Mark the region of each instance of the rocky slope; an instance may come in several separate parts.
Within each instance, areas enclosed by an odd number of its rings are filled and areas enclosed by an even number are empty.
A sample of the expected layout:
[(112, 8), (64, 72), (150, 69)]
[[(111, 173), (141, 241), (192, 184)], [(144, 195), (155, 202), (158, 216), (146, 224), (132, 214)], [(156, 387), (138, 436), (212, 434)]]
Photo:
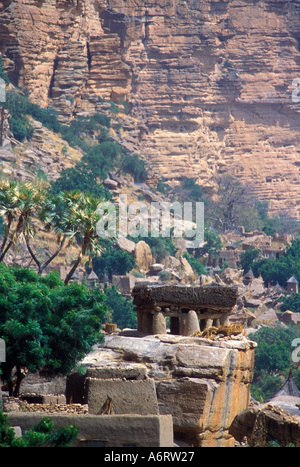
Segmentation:
[(0, 0), (0, 49), (11, 81), (28, 89), (31, 97), (42, 106), (51, 106), (57, 109), (62, 120), (67, 121), (75, 114), (97, 110), (103, 99), (118, 103), (125, 102), (135, 120), (130, 122), (130, 131), (125, 130), (125, 139), (151, 163), (154, 170), (174, 184), (184, 177), (195, 177), (208, 191), (213, 189), (212, 176), (225, 171), (235, 174), (241, 181), (251, 185), (256, 196), (269, 201), (271, 214), (277, 214), (284, 210), (299, 218), (299, 108), (295, 82), (299, 75), (300, 1), (240, 0), (217, 1), (169, 0), (86, 0), (69, 1)]

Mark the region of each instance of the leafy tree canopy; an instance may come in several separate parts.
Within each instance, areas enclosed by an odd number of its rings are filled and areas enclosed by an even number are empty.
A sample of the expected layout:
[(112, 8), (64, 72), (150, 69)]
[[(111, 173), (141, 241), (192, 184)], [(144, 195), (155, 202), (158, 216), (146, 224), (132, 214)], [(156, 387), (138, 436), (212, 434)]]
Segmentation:
[(22, 436), (17, 438), (13, 429), (9, 425), (7, 416), (0, 411), (0, 447), (70, 447), (70, 445), (76, 438), (78, 433), (78, 429), (74, 424), (67, 427), (56, 430), (54, 430), (54, 424), (50, 417), (45, 417), (35, 426), (31, 429), (26, 431)]
[(92, 265), (95, 272), (99, 277), (107, 274), (110, 280), (114, 274), (124, 275), (131, 270), (136, 266), (136, 261), (128, 252), (120, 250), (114, 249), (113, 247), (109, 247), (98, 257), (94, 257), (92, 260)]
[(272, 260), (268, 259), (264, 259), (257, 261), (254, 258), (251, 266), (254, 274), (257, 278), (261, 274), (266, 284), (270, 283), (274, 284), (278, 283), (285, 288), (287, 280), (293, 275), (294, 275), (299, 282), (300, 276), (300, 240), (293, 240), (280, 257)]
[(25, 269), (7, 267), (0, 263), (0, 336), (6, 341), (6, 363), (1, 364), (2, 377), (9, 385), (11, 394), (13, 393), (12, 378), (12, 370), (16, 366), (18, 380), (14, 392), (17, 396), (22, 378), (21, 367), (26, 367), (30, 372), (45, 367), (54, 374), (67, 374), (85, 354), (89, 352), (94, 344), (102, 340), (101, 327), (106, 309), (104, 303), (105, 297), (99, 289), (90, 289), (85, 286), (73, 283), (65, 287), (56, 273), (50, 273), (44, 278), (39, 276), (33, 271)]
[(292, 352), (293, 348), (291, 343), (294, 339), (299, 337), (299, 331), (296, 326), (291, 326), (287, 328), (277, 327), (279, 328), (271, 328), (266, 326), (261, 328), (253, 334), (249, 335), (250, 339), (258, 344), (255, 350), (255, 354), (254, 377), (251, 389), (251, 394), (258, 400), (265, 401), (276, 393), (282, 385), (282, 380), (281, 376), (287, 377), (291, 368), (297, 376), (298, 369), (292, 361)]
[(112, 321), (121, 329), (128, 327), (133, 329), (137, 329), (137, 319), (132, 300), (125, 298), (120, 294), (115, 286), (110, 288), (106, 286), (104, 290), (106, 297), (106, 304), (109, 310), (111, 310), (112, 316)]

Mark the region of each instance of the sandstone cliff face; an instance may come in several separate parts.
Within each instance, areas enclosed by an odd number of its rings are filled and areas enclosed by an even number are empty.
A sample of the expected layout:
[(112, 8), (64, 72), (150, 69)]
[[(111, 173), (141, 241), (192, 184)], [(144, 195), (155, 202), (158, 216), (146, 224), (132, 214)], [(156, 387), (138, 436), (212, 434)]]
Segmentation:
[(185, 177), (195, 177), (206, 190), (213, 191), (212, 176), (227, 171), (252, 187), (253, 191), (259, 198), (269, 200), (270, 214), (277, 214), (286, 209), (290, 215), (299, 217), (299, 158), (300, 144), (299, 131), (300, 117), (295, 80), (299, 77), (300, 1), (242, 0), (217, 1), (213, 0), (150, 0), (146, 3), (142, 0), (71, 0), (67, 1), (1, 0), (2, 11), (0, 21), (0, 50), (6, 59), (6, 66), (13, 81), (28, 89), (32, 98), (43, 106), (50, 105), (58, 110), (62, 120), (66, 121), (76, 113), (99, 111), (103, 99), (127, 103), (136, 126), (130, 133), (128, 140), (150, 163), (155, 173), (164, 176), (169, 183), (176, 183)]

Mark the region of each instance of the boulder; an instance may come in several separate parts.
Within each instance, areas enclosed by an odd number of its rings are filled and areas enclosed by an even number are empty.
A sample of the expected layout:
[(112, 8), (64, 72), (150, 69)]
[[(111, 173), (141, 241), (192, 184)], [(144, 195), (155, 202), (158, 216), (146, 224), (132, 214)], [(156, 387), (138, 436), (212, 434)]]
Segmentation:
[(237, 441), (242, 442), (246, 437), (249, 447), (266, 447), (271, 442), (275, 442), (283, 447), (292, 444), (300, 448), (300, 419), (292, 416), (289, 412), (271, 404), (249, 408), (237, 415), (234, 419), (229, 429), (229, 432)]
[(181, 264), (179, 259), (173, 256), (169, 256), (171, 255), (167, 256), (166, 256), (164, 260), (164, 264), (165, 268), (168, 268), (177, 270), (179, 269)]
[(187, 260), (187, 259), (182, 256), (180, 256), (180, 262), (182, 270), (184, 274), (184, 275), (189, 276), (193, 276), (194, 274), (194, 272), (192, 268)]
[(161, 271), (165, 269), (164, 264), (159, 263), (155, 263), (151, 265), (150, 264), (149, 272), (154, 273), (152, 274), (157, 274)]
[(119, 236), (117, 240), (117, 245), (121, 250), (126, 251), (131, 254), (133, 254), (135, 251), (136, 246), (135, 242), (132, 241), (122, 236)]
[(147, 243), (145, 241), (141, 240), (136, 244), (135, 251), (135, 256), (137, 264), (138, 269), (140, 270), (149, 271), (150, 267), (153, 262), (153, 259), (151, 249)]

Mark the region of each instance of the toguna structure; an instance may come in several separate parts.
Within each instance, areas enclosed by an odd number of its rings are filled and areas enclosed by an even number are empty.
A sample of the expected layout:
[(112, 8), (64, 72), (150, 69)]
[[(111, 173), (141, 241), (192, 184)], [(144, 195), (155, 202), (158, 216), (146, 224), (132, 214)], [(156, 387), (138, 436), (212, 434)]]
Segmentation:
[(229, 324), (229, 317), (233, 310), (237, 300), (237, 287), (225, 287), (216, 284), (212, 285), (194, 287), (178, 285), (152, 285), (144, 283), (140, 283), (134, 287), (132, 291), (133, 301), (137, 315), (138, 327), (138, 331), (142, 332), (149, 335), (154, 334), (162, 334), (166, 333), (166, 317), (170, 317), (170, 333), (177, 335), (191, 335), (198, 331), (203, 331), (212, 326), (217, 327)]

